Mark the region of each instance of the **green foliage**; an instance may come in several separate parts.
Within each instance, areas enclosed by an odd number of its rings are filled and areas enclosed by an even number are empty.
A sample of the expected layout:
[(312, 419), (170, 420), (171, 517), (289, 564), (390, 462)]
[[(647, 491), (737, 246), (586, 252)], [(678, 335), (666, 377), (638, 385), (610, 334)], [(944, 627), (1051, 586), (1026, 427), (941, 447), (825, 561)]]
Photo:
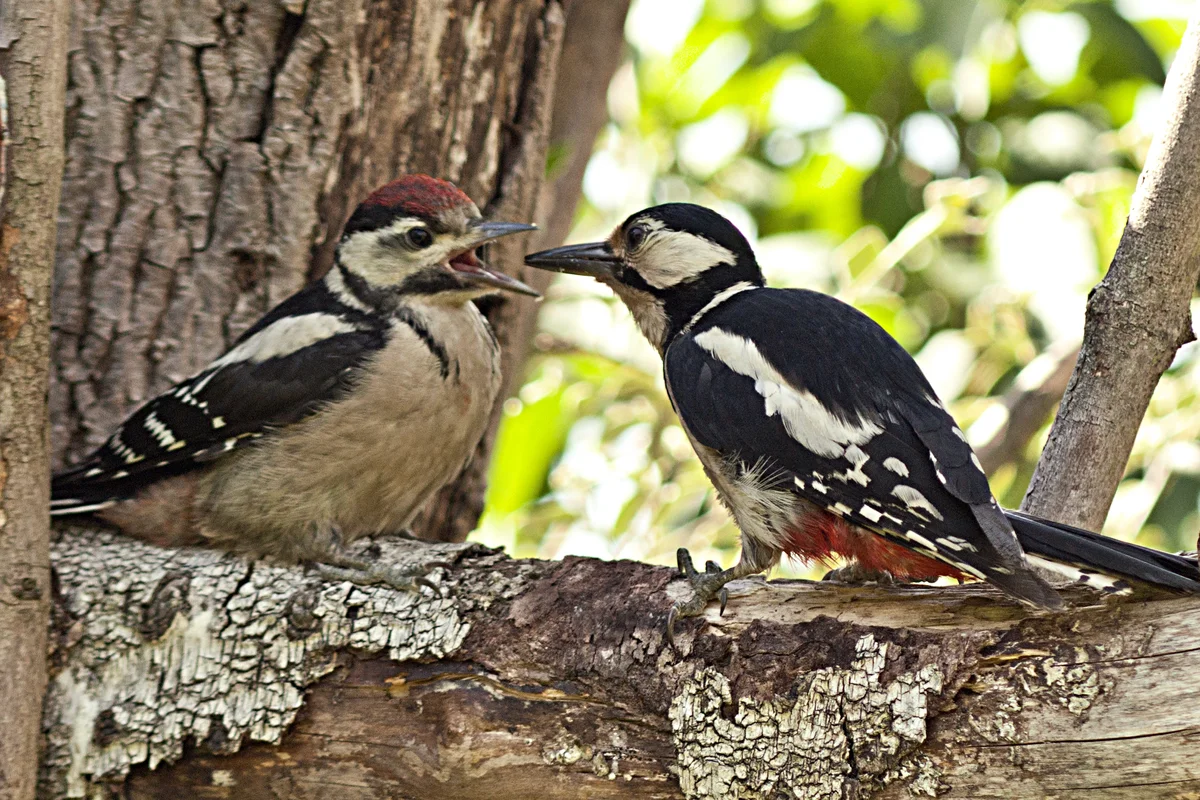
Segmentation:
[[(1100, 278), (1120, 238), (1136, 177), (1153, 130), (1164, 67), (1182, 38), (1187, 3), (1178, 5), (1179, 18), (1151, 15), (1162, 3), (1040, 0), (636, 0), (627, 28), (631, 54), (609, 89), (611, 123), (601, 136), (585, 179), (585, 201), (572, 240), (599, 238), (630, 212), (659, 201), (686, 200), (714, 206), (730, 217), (752, 238), (771, 283), (831, 291), (871, 315), (914, 353), (975, 444), (983, 444), (1003, 416), (1000, 397), (1079, 339), (1087, 290)], [(658, 360), (605, 289), (569, 277), (556, 283), (544, 307), (536, 357), (518, 398), (508, 402), (493, 464), (488, 507), (479, 537), (526, 555), (588, 554), (672, 563), (678, 545), (728, 564), (737, 553), (737, 537), (692, 454), (662, 389)], [(1200, 514), (1200, 414), (1195, 414), (1200, 374), (1190, 347), (1177, 360), (1156, 394), (1110, 518), (1109, 533), (1169, 548), (1192, 548)], [(1016, 462), (1004, 465), (991, 477), (1002, 502), (1018, 505), (1044, 441), (1045, 427)]]

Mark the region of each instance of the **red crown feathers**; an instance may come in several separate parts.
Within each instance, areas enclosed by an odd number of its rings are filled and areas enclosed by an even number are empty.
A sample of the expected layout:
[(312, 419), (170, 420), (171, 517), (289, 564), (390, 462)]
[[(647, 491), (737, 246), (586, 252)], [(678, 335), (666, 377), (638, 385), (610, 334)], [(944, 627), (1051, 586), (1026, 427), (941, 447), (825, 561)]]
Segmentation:
[(441, 212), (472, 202), (468, 196), (452, 183), (424, 175), (406, 175), (390, 182), (375, 190), (362, 203), (363, 208), (372, 206), (393, 209), (402, 209), (406, 212), (425, 217), (433, 216)]

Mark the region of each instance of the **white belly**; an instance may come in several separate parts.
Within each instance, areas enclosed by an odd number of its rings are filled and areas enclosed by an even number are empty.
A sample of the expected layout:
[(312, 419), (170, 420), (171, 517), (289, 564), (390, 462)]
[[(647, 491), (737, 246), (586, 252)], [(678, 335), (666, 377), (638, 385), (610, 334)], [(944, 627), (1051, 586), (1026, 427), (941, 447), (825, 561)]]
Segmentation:
[[(387, 347), (380, 352), (358, 386), (343, 399), (264, 442), (219, 462), (201, 500), (206, 535), (226, 546), (295, 559), (309, 558), (327, 548), (331, 532), (344, 542), (375, 533), (397, 532), (408, 525), (427, 500), (466, 466), (485, 431), (500, 383), (498, 352), (484, 320), (473, 305), (420, 307), (422, 321), (447, 354), (447, 374), (443, 378), (441, 362), (407, 325), (398, 325)], [(228, 524), (230, 520), (257, 520), (254, 526)]]

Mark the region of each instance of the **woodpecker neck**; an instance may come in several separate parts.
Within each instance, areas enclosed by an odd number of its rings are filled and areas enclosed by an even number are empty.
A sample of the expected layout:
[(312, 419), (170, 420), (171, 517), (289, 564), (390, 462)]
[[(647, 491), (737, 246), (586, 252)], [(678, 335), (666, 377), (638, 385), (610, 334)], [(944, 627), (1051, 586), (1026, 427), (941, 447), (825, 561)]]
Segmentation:
[(383, 286), (375, 285), (349, 269), (338, 259), (325, 277), (326, 286), (345, 304), (367, 311), (387, 315), (393, 314), (402, 302), (403, 293), (398, 286)]
[(729, 298), (743, 291), (764, 286), (762, 274), (752, 254), (741, 255), (733, 264), (719, 264), (701, 273), (694, 278), (665, 288), (657, 288), (648, 283), (632, 270), (627, 270), (615, 280), (607, 282), (629, 308), (642, 333), (659, 352), (664, 352), (674, 338), (692, 327), (703, 315)]
[(764, 286), (764, 280), (753, 255), (741, 257), (734, 265), (719, 265), (703, 273), (692, 281), (672, 287), (664, 296), (664, 309), (667, 323), (662, 350), (673, 338), (691, 327), (705, 314), (729, 298), (743, 291)]

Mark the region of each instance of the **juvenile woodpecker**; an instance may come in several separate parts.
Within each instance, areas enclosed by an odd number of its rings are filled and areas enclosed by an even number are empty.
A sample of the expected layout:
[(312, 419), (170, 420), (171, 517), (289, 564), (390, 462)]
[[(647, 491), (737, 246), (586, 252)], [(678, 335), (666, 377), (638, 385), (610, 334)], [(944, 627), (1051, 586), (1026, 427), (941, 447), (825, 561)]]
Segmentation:
[(558, 248), (526, 256), (528, 266), (592, 276), (611, 287), (627, 305), (641, 331), (662, 356), (668, 394), (696, 453), (741, 531), (742, 554), (735, 567), (696, 572), (686, 551), (680, 550), (680, 568), (693, 583), (695, 597), (675, 605), (671, 618), (697, 614), (730, 580), (767, 570), (785, 553), (823, 563), (839, 555), (867, 573), (885, 573), (905, 581), (947, 576), (987, 580), (1022, 602), (1041, 608), (1060, 609), (1063, 600), (1029, 564), (1113, 591), (1128, 589), (1128, 579), (1185, 591), (1200, 591), (1200, 573), (1192, 561), (1000, 508), (976, 456), (914, 360), (890, 335), (863, 313), (831, 297), (808, 290), (767, 288), (750, 245), (731, 223), (708, 208), (672, 202), (631, 215), (606, 241)]
[(241, 336), (223, 356), (135, 411), (101, 447), (79, 464), (53, 477), (52, 515), (92, 512), (129, 534), (162, 545), (205, 544), (237, 552), (332, 565), (352, 580), (392, 582), (374, 566), (346, 559), (340, 546), (363, 536), (403, 531), (426, 500), (466, 466), (483, 434), (500, 385), (499, 349), (491, 328), (471, 300), (501, 289), (536, 296), (535, 290), (479, 261), (475, 249), (491, 239), (535, 229), (533, 225), (485, 220), (469, 197), (449, 182), (415, 174), (394, 180), (371, 193), (346, 221), (330, 272), (275, 307)]

